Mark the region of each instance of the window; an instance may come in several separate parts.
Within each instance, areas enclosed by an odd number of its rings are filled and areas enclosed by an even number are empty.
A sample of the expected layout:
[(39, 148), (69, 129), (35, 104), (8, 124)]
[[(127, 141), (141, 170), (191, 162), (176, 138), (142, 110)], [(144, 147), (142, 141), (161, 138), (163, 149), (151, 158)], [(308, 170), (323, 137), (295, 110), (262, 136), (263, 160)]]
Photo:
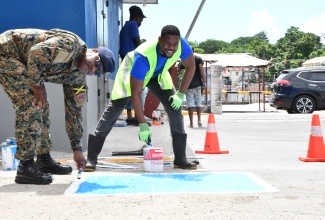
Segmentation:
[(301, 78), (307, 80), (308, 79), (309, 71), (307, 72), (301, 72), (296, 76), (299, 78)]
[(325, 72), (311, 72), (310, 82), (311, 81), (325, 81)]

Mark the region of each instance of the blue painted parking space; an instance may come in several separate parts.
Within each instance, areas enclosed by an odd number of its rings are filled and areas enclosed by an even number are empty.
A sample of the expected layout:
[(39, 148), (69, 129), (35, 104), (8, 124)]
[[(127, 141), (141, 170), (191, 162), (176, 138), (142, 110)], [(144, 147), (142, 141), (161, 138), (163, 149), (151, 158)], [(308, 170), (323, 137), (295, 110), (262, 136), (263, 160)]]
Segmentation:
[(85, 179), (77, 180), (65, 191), (65, 195), (101, 195), (124, 194), (151, 193), (238, 193), (261, 192), (276, 192), (278, 190), (261, 179), (252, 173), (240, 172), (208, 172), (204, 173), (175, 173), (171, 174), (157, 173), (135, 174), (119, 174), (103, 175), (83, 177)]

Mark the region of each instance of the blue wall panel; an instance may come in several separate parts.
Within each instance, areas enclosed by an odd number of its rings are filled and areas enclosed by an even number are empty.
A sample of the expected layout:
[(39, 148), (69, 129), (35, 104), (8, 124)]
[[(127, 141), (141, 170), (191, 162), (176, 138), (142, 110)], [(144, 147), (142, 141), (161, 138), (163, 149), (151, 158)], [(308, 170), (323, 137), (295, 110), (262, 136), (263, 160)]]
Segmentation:
[[(87, 43), (88, 48), (93, 48), (97, 47), (97, 35), (96, 16), (96, 1), (94, 0), (84, 0), (85, 2), (85, 9), (82, 11), (80, 12), (85, 13), (85, 19), (81, 21), (83, 22), (75, 21), (74, 25), (78, 24), (83, 25), (84, 25), (85, 30), (86, 38), (81, 37), (84, 39), (85, 39), (86, 45)], [(73, 1), (75, 0), (71, 0), (69, 1)], [(77, 1), (81, 1), (83, 0), (79, 0)], [(60, 0), (63, 1), (65, 0)]]
[[(119, 1), (114, 0), (110, 0), (107, 14), (108, 20), (107, 18), (108, 34), (108, 43), (107, 47), (111, 50), (112, 50), (115, 56), (116, 63), (118, 64), (119, 58), (118, 52), (119, 48), (119, 28), (120, 30), (122, 24), (118, 25), (121, 18), (119, 16), (119, 9), (122, 13), (123, 6), (122, 5), (122, 0), (117, 0)], [(110, 74), (109, 73), (108, 78), (113, 79), (114, 81), (116, 74), (118, 68), (116, 68), (116, 70)]]
[[(0, 33), (10, 29), (21, 28), (35, 28), (44, 29), (59, 28), (71, 31), (79, 35), (84, 41), (88, 40), (90, 44), (93, 44), (91, 38), (96, 38), (96, 9), (94, 0), (27, 0), (12, 0), (8, 1), (1, 1), (0, 26)], [(88, 36), (87, 32), (91, 32)]]
[[(33, 28), (46, 29), (58, 28), (68, 30), (73, 32), (80, 36), (86, 43), (88, 47), (97, 47), (96, 8), (96, 0), (1, 0), (0, 7), (1, 7), (0, 18), (0, 33), (10, 29), (25, 28)], [(69, 141), (65, 131), (64, 115), (63, 97), (62, 86), (49, 83), (46, 87), (51, 110), (50, 118), (51, 122), (51, 136), (54, 150), (70, 152)], [(14, 136), (14, 113), (11, 102), (0, 87), (0, 101), (1, 105), (0, 112), (0, 125), (7, 124), (6, 129), (0, 129), (0, 143), (10, 137)], [(92, 118), (88, 116), (95, 115), (91, 109), (84, 105), (83, 112), (83, 116), (84, 120), (83, 125), (85, 133), (82, 140), (83, 144), (87, 142), (88, 122), (94, 123), (97, 122), (97, 117)], [(96, 84), (94, 83), (87, 86), (96, 89)]]

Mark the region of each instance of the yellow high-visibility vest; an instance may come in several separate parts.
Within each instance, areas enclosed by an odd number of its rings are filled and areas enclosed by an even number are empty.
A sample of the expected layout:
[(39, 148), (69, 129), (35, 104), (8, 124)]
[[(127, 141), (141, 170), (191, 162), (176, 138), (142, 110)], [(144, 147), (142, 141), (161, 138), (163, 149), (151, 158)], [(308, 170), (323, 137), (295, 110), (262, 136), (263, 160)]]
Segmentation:
[[(145, 88), (149, 81), (152, 77), (156, 68), (158, 55), (156, 49), (158, 42), (157, 40), (153, 41), (149, 41), (137, 47), (135, 50), (128, 53), (123, 60), (117, 72), (112, 92), (112, 100), (114, 100), (131, 96), (130, 77), (130, 73), (133, 65), (135, 53), (138, 53), (147, 58), (149, 65), (149, 70), (146, 74), (144, 81), (143, 88)], [(167, 90), (173, 88), (173, 82), (170, 74), (168, 70), (177, 60), (180, 57), (182, 49), (181, 41), (179, 41), (179, 45), (177, 50), (170, 59), (168, 58), (163, 69), (162, 73), (158, 75), (158, 81), (162, 89)]]

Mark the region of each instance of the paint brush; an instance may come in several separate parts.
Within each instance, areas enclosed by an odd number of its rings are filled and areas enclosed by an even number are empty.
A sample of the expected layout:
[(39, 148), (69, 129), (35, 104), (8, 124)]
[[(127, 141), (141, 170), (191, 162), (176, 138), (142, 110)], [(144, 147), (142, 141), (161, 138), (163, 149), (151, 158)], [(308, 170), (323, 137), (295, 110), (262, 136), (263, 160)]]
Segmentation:
[(151, 140), (151, 139), (150, 135), (148, 138), (147, 145), (151, 147), (153, 147)]
[(79, 169), (77, 177), (77, 179), (81, 179), (82, 169)]

